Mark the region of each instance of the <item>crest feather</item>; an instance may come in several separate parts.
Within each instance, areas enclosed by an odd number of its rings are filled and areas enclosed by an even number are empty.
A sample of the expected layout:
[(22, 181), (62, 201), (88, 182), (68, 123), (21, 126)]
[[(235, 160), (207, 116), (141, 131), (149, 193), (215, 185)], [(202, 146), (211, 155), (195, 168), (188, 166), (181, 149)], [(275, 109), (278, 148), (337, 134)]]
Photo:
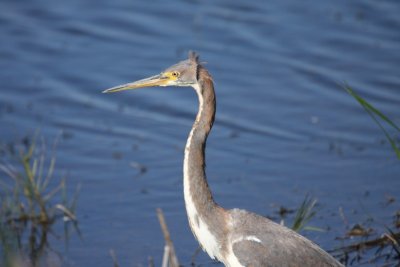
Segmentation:
[(188, 57), (190, 58), (188, 59), (197, 63), (199, 63), (198, 60), (199, 60), (199, 56), (196, 52), (192, 51), (189, 51)]

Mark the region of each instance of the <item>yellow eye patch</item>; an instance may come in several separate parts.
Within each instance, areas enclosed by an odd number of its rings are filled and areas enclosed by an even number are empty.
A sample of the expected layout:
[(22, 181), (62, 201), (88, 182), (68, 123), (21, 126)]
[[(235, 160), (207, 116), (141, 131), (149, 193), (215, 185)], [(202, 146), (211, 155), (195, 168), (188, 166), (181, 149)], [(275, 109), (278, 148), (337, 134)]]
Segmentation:
[(181, 74), (177, 71), (170, 71), (172, 72), (167, 72), (163, 73), (163, 74), (164, 77), (168, 77), (169, 80), (177, 80), (180, 75)]

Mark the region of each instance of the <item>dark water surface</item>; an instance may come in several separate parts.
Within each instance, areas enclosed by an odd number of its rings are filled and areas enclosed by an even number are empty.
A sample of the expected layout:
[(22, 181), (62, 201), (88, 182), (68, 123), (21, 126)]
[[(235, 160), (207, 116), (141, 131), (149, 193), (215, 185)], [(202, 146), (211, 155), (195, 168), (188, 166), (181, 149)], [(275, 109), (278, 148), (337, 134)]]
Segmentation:
[[(146, 264), (148, 256), (154, 256), (156, 265), (160, 265), (164, 242), (155, 213), (156, 206), (163, 208), (180, 259), (186, 266), (197, 246), (187, 224), (182, 191), (182, 162), (184, 145), (197, 109), (197, 98), (191, 88), (157, 88), (111, 95), (100, 94), (103, 89), (152, 75), (186, 57), (188, 49), (198, 51), (214, 78), (218, 103), (216, 122), (208, 143), (207, 157), (209, 181), (217, 201), (225, 207), (240, 207), (270, 216), (278, 208), (272, 204), (296, 207), (308, 192), (317, 197), (322, 207), (312, 224), (323, 228), (330, 226), (333, 230), (326, 233), (304, 232), (327, 250), (338, 245), (334, 238), (342, 234), (346, 226), (338, 214), (339, 207), (343, 208), (351, 225), (372, 215), (383, 221), (389, 221), (393, 210), (399, 207), (398, 201), (386, 208), (383, 204), (388, 196), (398, 197), (400, 165), (383, 134), (356, 102), (337, 86), (345, 80), (375, 106), (400, 124), (400, 2), (396, 0), (386, 1), (162, 1), (53, 1), (45, 0), (25, 1), (3, 0), (0, 6), (0, 141), (6, 143), (33, 134), (37, 128), (49, 142), (62, 132), (62, 139), (57, 149), (58, 169), (67, 173), (71, 192), (78, 183), (82, 184), (78, 208), (78, 216), (84, 239), (73, 236), (64, 260), (72, 266), (112, 266), (109, 250), (115, 251), (122, 267)], [(147, 167), (145, 174), (132, 166), (138, 163)], [(208, 256), (200, 255), (197, 262), (209, 263)]]

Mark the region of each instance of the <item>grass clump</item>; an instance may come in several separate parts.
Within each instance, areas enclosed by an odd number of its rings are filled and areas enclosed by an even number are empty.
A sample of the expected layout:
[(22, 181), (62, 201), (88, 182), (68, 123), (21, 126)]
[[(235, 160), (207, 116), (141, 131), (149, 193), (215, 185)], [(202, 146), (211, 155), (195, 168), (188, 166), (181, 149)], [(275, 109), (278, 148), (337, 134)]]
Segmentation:
[(34, 141), (31, 145), (27, 140), (24, 146), (19, 149), (18, 154), (14, 148), (6, 150), (3, 148), (3, 157), (0, 166), (0, 251), (1, 258), (0, 262), (2, 266), (43, 266), (41, 258), (45, 255), (48, 245), (48, 234), (53, 233), (52, 226), (59, 221), (63, 221), (65, 240), (68, 240), (71, 227), (79, 233), (78, 223), (75, 213), (77, 201), (77, 192), (70, 201), (67, 197), (65, 178), (55, 179), (55, 157), (46, 158), (46, 149), (43, 141), (40, 149)]
[(299, 232), (303, 230), (322, 231), (324, 231), (320, 228), (307, 225), (311, 219), (316, 215), (316, 211), (315, 208), (317, 203), (317, 199), (313, 198), (308, 195), (306, 195), (303, 201), (297, 210), (291, 227), (294, 231)]

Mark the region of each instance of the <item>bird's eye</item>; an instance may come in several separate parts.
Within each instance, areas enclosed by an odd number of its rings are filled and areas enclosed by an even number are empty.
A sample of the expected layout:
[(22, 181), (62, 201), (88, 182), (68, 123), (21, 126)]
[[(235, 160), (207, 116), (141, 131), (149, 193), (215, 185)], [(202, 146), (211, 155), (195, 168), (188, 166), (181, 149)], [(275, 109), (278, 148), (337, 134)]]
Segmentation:
[(177, 77), (179, 77), (179, 72), (175, 71), (173, 73), (172, 71), (172, 76)]

